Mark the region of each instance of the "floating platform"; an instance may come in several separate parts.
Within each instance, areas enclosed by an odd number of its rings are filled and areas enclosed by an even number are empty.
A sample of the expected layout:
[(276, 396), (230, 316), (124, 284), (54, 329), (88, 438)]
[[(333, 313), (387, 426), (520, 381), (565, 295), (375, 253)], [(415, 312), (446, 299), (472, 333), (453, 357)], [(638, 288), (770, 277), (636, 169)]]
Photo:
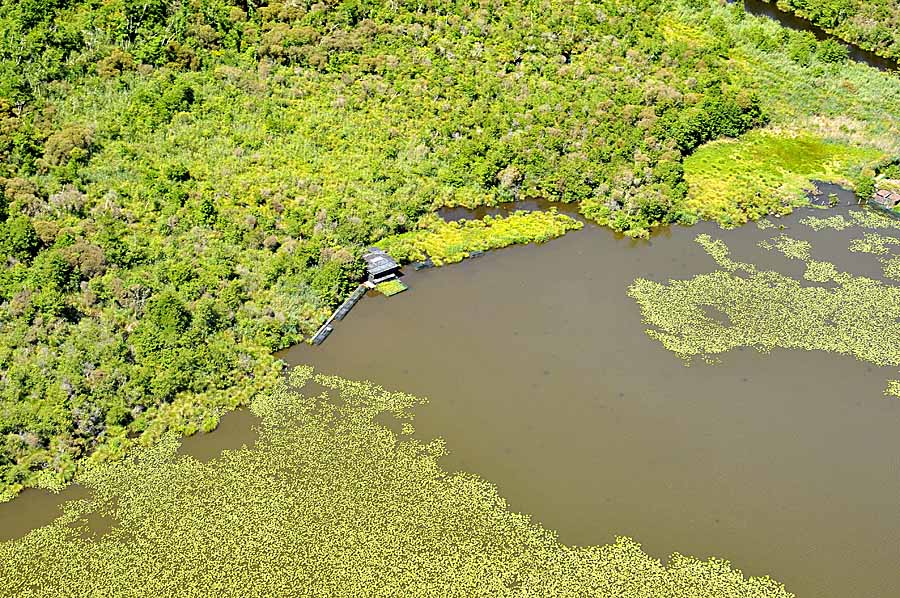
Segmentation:
[(380, 283), (374, 288), (388, 297), (395, 295), (408, 290), (408, 287), (401, 281), (395, 278), (395, 279)]

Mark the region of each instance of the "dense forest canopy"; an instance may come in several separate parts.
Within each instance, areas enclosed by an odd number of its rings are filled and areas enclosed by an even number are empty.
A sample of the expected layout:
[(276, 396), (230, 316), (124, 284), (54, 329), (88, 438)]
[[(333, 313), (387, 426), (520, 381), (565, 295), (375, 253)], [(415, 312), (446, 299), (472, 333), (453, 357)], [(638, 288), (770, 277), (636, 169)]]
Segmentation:
[[(119, 454), (136, 439), (149, 443), (168, 428), (187, 433), (216, 426), (219, 410), (241, 403), (278, 374), (272, 351), (306, 339), (361, 274), (360, 250), (368, 244), (413, 232), (441, 205), (478, 205), (535, 196), (579, 204), (588, 217), (635, 236), (658, 224), (695, 221), (703, 212), (688, 202), (683, 159), (706, 141), (739, 135), (786, 111), (779, 101), (791, 93), (814, 97), (802, 116), (849, 112), (817, 84), (791, 91), (764, 69), (793, 69), (811, 82), (845, 60), (813, 42), (796, 61), (780, 53), (790, 34), (757, 27), (754, 54), (737, 57), (733, 48), (744, 13), (698, 0), (670, 5), (653, 0), (436, 2), (159, 0), (5, 1), (0, 6), (0, 189), (0, 421), (0, 485), (10, 493), (25, 484), (54, 484), (70, 478), (79, 459)], [(780, 206), (759, 194), (720, 211), (736, 222)], [(881, 135), (890, 138), (899, 112), (886, 100), (866, 106)], [(861, 74), (854, 82), (866, 93), (892, 83)], [(834, 135), (868, 143), (870, 132), (857, 132), (849, 123)]]
[(900, 59), (900, 0), (764, 0), (807, 19), (847, 41), (886, 57)]

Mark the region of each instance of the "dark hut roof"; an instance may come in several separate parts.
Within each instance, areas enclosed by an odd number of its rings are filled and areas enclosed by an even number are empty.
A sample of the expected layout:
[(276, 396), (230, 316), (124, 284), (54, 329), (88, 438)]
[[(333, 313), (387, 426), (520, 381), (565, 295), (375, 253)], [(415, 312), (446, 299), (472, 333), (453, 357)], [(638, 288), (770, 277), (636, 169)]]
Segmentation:
[(376, 248), (369, 248), (363, 257), (366, 263), (369, 274), (375, 276), (399, 268), (399, 264), (390, 257), (387, 253), (380, 249)]

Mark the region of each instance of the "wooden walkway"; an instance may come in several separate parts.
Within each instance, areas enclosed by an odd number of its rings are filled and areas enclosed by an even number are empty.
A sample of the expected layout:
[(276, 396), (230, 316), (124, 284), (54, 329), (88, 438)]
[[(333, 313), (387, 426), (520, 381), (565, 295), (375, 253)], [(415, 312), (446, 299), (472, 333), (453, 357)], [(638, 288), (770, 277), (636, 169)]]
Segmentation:
[(313, 345), (319, 345), (324, 341), (333, 330), (332, 324), (334, 320), (342, 320), (356, 304), (365, 293), (367, 289), (366, 285), (360, 284), (351, 294), (335, 311), (313, 336), (311, 340)]

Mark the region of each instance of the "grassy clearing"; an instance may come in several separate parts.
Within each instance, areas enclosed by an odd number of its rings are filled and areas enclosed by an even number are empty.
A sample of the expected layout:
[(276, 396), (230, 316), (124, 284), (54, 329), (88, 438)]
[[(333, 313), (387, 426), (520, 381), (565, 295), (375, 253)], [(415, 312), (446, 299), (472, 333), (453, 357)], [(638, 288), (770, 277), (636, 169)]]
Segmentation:
[(476, 251), (483, 251), (505, 247), (514, 244), (539, 243), (561, 236), (570, 230), (580, 229), (584, 224), (568, 216), (562, 215), (552, 209), (546, 212), (530, 212), (518, 211), (506, 217), (494, 217), (488, 216), (481, 220), (467, 220), (446, 222), (436, 217), (429, 220), (425, 229), (402, 234), (385, 239), (377, 244), (397, 259), (404, 261), (414, 261), (429, 258), (438, 266), (461, 261)]
[[(256, 398), (251, 409), (261, 417), (259, 441), (252, 447), (227, 452), (207, 464), (176, 453), (179, 441), (172, 436), (122, 462), (105, 464), (84, 472), (78, 481), (93, 490), (93, 500), (70, 503), (64, 517), (20, 540), (0, 544), (0, 592), (9, 595), (52, 596), (554, 596), (615, 596), (619, 598), (722, 598), (790, 598), (782, 586), (768, 578), (745, 578), (721, 559), (702, 561), (676, 554), (665, 565), (645, 554), (633, 540), (619, 537), (612, 545), (577, 548), (561, 545), (552, 533), (509, 509), (492, 485), (468, 473), (445, 473), (437, 463), (445, 448), (439, 439), (424, 445), (405, 433), (399, 437), (375, 420), (383, 412), (409, 424), (420, 398), (334, 377), (315, 376), (315, 381), (326, 388), (324, 395), (301, 394), (280, 383), (270, 394)], [(89, 540), (82, 537), (76, 523), (89, 513), (111, 515), (119, 522), (110, 533)], [(314, 375), (310, 367), (296, 369), (291, 383), (300, 387)]]
[(812, 179), (845, 184), (850, 186), (863, 169), (885, 156), (881, 151), (832, 142), (810, 135), (791, 135), (769, 131), (754, 131), (736, 140), (717, 141), (705, 145), (685, 160), (685, 178), (689, 187), (687, 207), (704, 218), (735, 225), (772, 213), (789, 212), (790, 206), (802, 200), (805, 191), (810, 188)]

